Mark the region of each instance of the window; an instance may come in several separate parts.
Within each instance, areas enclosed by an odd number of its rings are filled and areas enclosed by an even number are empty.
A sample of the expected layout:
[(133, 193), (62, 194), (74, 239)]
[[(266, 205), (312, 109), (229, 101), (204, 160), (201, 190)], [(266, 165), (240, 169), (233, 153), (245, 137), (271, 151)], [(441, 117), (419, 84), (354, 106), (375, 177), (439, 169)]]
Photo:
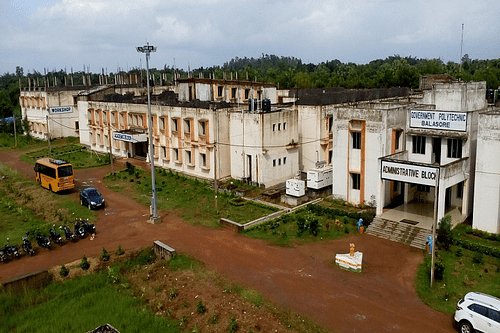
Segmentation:
[(237, 88), (231, 88), (231, 98), (234, 98), (232, 99), (236, 98), (237, 90)]
[(184, 132), (186, 133), (190, 133), (191, 131), (191, 120), (189, 119), (185, 119), (184, 122)]
[(273, 133), (276, 129), (276, 124), (273, 124), (272, 127)]
[(483, 316), (487, 317), (488, 315), (488, 308), (484, 306), (477, 304), (471, 304), (469, 307), (469, 309)]
[(283, 130), (286, 130), (286, 122), (284, 122), (283, 125)]
[(178, 120), (177, 118), (173, 118), (172, 121), (172, 130), (173, 132), (177, 132), (178, 130)]
[(463, 198), (463, 192), (464, 184), (465, 183), (461, 182), (457, 184), (457, 192), (456, 197), (459, 198)]
[(426, 138), (427, 137), (421, 136), (413, 136), (412, 139), (412, 152), (416, 154), (425, 154)]
[(284, 157), (283, 160), (283, 165), (287, 164), (286, 163), (286, 159), (288, 158)]
[(352, 140), (352, 148), (355, 149), (361, 149), (361, 132), (351, 132)]
[(166, 147), (164, 146), (161, 147), (162, 152), (161, 154), (164, 159), (166, 159), (167, 156)]
[(250, 90), (251, 89), (245, 89), (245, 99), (248, 99), (249, 98)]
[(223, 95), (223, 86), (218, 86), (218, 90), (217, 91), (218, 93), (218, 97), (222, 97)]
[(276, 165), (276, 159), (273, 159), (273, 167), (277, 166)]
[(331, 116), (329, 117), (328, 118), (328, 132), (331, 133), (332, 133), (333, 123), (333, 117)]
[(447, 142), (447, 157), (450, 158), (462, 158), (462, 140), (460, 139), (448, 139)]
[(178, 148), (173, 148), (173, 153), (174, 161), (177, 161), (175, 162), (179, 161), (179, 153)]
[(206, 154), (204, 153), (200, 153), (200, 162), (202, 167), (206, 167), (207, 165)]
[(198, 134), (201, 135), (205, 135), (206, 133), (206, 122), (205, 120), (201, 120), (197, 123), (199, 124), (198, 129)]
[(278, 131), (281, 131), (281, 123), (278, 123)]
[(188, 150), (184, 153), (186, 153), (186, 163), (188, 164), (192, 164), (192, 156), (191, 151)]
[(159, 126), (160, 124), (160, 130), (163, 131), (165, 130), (165, 119), (164, 117), (160, 117), (159, 119), (160, 121)]
[(395, 150), (399, 150), (401, 145), (401, 138), (403, 131), (401, 130), (396, 130), (395, 133)]
[(360, 174), (355, 173), (351, 173), (352, 187), (352, 189), (359, 190), (360, 190)]
[(278, 161), (278, 165), (281, 165), (281, 158), (279, 158)]
[(79, 122), (77, 121), (75, 121), (75, 130), (77, 130), (78, 132), (79, 128)]

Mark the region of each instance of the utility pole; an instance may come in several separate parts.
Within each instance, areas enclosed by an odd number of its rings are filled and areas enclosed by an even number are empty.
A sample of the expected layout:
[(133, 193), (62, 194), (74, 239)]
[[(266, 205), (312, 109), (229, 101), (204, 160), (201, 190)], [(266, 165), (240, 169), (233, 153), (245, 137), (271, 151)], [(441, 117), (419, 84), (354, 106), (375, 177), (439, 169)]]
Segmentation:
[(111, 121), (110, 123), (111, 118), (111, 116), (108, 122), (108, 129), (109, 147), (109, 154), (111, 169), (112, 174), (113, 172), (113, 162), (112, 145), (111, 128)]
[(156, 48), (148, 43), (144, 46), (136, 48), (138, 52), (145, 53), (146, 57), (146, 66), (147, 96), (148, 122), (149, 156), (151, 168), (152, 188), (151, 206), (150, 223), (155, 223), (160, 222), (160, 218), (157, 213), (157, 199), (155, 181), (154, 156), (154, 149), (152, 131), (153, 131), (152, 120), (151, 108), (150, 93), (150, 85), (149, 62), (150, 52), (156, 52)]
[(432, 232), (431, 264), (430, 281), (430, 287), (432, 288), (434, 280), (435, 257), (436, 239), (436, 230), (438, 223), (437, 218), (438, 220), (439, 189), (440, 169), (438, 168), (436, 172), (437, 174), (437, 178), (435, 187), (434, 204), (434, 212)]
[[(48, 154), (50, 158), (51, 152), (51, 145), (50, 138), (49, 121), (49, 116), (47, 113), (46, 118), (46, 124), (47, 132), (48, 148)], [(48, 112), (50, 112), (49, 110), (48, 108)]]

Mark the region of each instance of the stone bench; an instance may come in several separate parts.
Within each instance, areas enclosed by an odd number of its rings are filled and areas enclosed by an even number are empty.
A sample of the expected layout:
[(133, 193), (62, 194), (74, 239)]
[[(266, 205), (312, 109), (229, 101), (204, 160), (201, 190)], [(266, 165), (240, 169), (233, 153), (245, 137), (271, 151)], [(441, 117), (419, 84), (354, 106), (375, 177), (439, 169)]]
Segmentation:
[(173, 248), (169, 246), (158, 240), (156, 240), (153, 247), (155, 254), (159, 257), (163, 259), (170, 259), (175, 256), (176, 252)]

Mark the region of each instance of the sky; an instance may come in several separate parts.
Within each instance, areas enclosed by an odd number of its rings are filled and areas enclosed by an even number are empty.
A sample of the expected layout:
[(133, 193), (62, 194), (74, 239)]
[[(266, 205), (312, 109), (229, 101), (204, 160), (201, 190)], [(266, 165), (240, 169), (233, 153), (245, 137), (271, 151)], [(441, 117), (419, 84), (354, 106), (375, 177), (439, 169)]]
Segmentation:
[(24, 74), (56, 70), (80, 71), (85, 68), (93, 72), (104, 70), (108, 73), (145, 66), (145, 55), (136, 51), (136, 47), (148, 43), (158, 48), (150, 57), (150, 68), (176, 67), (186, 69), (220, 66), (236, 57), (258, 58), (265, 54), (300, 58), (303, 63), (317, 64), (334, 59), (361, 64), (395, 55), (459, 62), (461, 54), (468, 54), (470, 59), (487, 59), (500, 58), (500, 0), (252, 0), (0, 0), (0, 73), (14, 73), (17, 65), (24, 69)]

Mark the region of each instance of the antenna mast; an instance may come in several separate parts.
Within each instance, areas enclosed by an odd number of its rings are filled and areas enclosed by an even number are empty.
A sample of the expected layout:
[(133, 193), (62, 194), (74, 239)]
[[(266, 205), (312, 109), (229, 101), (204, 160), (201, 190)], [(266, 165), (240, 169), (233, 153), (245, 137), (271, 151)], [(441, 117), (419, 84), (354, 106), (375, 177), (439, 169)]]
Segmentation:
[(462, 72), (462, 66), (463, 48), (463, 37), (464, 29), (464, 25), (462, 22), (461, 29), (461, 36), (460, 53), (460, 57), (459, 61), (460, 67), (460, 75)]

